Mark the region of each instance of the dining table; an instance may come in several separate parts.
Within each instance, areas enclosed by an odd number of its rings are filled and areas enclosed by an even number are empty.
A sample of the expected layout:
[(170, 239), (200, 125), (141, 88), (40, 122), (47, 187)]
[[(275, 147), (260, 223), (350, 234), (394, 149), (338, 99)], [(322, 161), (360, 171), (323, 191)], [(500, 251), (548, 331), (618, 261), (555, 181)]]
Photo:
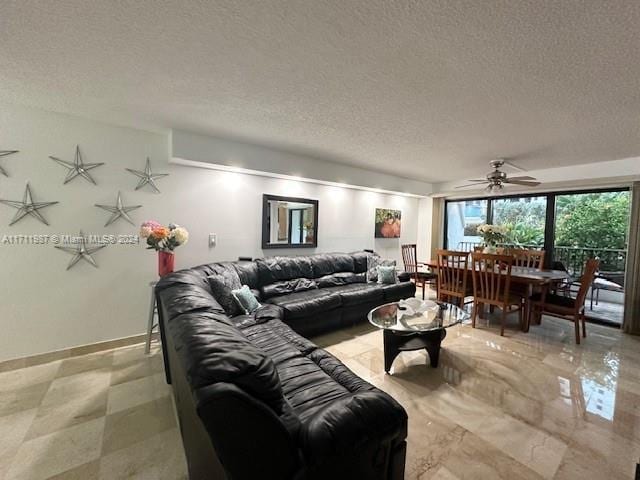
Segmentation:
[[(524, 319), (521, 328), (524, 332), (528, 332), (531, 319), (531, 303), (529, 300), (536, 289), (541, 289), (572, 278), (569, 273), (563, 270), (543, 269), (517, 266), (513, 265), (511, 272), (511, 282), (517, 284), (525, 286), (527, 293), (525, 300), (524, 313)], [(420, 262), (421, 267), (437, 271), (438, 267), (438, 259), (432, 259), (426, 262)], [(467, 268), (470, 273), (473, 268), (471, 262)], [(469, 276), (468, 281), (472, 281)]]

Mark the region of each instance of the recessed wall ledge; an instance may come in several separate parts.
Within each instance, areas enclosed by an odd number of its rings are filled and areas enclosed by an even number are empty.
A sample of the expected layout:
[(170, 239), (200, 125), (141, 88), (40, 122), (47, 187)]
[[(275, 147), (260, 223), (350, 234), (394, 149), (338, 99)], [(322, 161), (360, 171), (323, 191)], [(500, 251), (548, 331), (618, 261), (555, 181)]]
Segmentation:
[(176, 130), (172, 130), (170, 137), (170, 163), (188, 166), (218, 170), (340, 187), (418, 198), (424, 198), (434, 191), (431, 184), (417, 180), (409, 179), (342, 164), (310, 156), (237, 141)]
[[(525, 193), (541, 193), (564, 190), (575, 190), (599, 188), (626, 187), (632, 183), (640, 180), (640, 157), (623, 159), (547, 169), (529, 171), (522, 174), (535, 177), (542, 184), (536, 187), (505, 186), (503, 190), (493, 195), (497, 197)], [(462, 181), (434, 184), (432, 193), (428, 196), (435, 198), (442, 197), (454, 199), (470, 198), (488, 195), (484, 188), (472, 188), (456, 189), (456, 187), (467, 183)], [(474, 178), (473, 174), (466, 178)]]

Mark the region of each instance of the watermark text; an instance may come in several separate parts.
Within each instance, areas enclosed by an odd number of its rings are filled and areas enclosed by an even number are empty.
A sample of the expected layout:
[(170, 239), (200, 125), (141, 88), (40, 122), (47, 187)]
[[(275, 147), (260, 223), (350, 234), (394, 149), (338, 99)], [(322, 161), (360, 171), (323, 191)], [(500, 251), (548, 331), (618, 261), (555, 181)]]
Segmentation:
[(0, 245), (49, 245), (74, 246), (82, 243), (94, 245), (137, 245), (141, 242), (138, 234), (84, 234), (84, 236), (64, 234), (0, 234)]

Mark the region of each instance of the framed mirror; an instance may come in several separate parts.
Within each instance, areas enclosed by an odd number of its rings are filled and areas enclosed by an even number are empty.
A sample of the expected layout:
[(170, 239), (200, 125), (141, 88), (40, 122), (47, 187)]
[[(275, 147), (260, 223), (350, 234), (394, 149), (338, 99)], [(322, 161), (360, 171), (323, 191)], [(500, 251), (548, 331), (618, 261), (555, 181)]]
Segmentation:
[(262, 236), (262, 249), (277, 248), (317, 248), (318, 216), (318, 200), (293, 197), (287, 197), (263, 194)]

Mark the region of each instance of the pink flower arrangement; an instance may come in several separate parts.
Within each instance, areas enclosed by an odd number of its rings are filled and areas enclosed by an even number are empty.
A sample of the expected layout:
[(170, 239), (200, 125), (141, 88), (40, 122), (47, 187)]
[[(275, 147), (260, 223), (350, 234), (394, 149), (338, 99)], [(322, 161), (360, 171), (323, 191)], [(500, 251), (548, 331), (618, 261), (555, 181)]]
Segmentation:
[(189, 236), (188, 231), (183, 227), (172, 223), (167, 226), (164, 226), (154, 220), (150, 220), (143, 223), (140, 230), (140, 236), (146, 238), (147, 248), (159, 251), (172, 251), (179, 246), (187, 243)]

